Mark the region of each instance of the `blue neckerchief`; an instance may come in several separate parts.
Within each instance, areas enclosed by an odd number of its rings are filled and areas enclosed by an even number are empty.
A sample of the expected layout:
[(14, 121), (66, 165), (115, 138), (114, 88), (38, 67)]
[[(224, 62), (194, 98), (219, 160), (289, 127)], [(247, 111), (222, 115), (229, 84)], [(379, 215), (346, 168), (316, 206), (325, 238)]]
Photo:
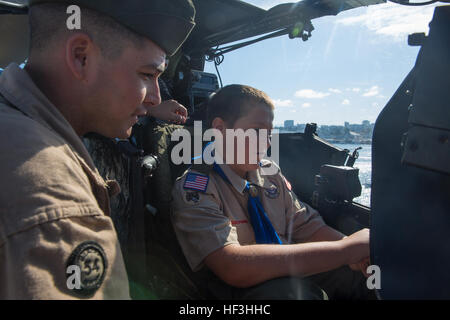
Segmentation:
[[(266, 214), (261, 202), (258, 196), (253, 197), (249, 192), (250, 184), (247, 180), (245, 188), (249, 196), (248, 205), (248, 211), (255, 236), (256, 243), (261, 244), (282, 244), (280, 239)], [(221, 178), (228, 183), (231, 184), (230, 180), (227, 177), (220, 166), (214, 163), (213, 168), (216, 173), (218, 173)]]

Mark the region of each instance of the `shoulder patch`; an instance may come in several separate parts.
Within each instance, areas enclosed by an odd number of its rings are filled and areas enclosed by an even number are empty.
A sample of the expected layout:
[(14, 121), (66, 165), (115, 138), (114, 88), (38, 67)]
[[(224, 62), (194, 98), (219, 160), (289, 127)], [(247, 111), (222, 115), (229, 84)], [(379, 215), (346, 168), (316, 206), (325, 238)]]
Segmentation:
[(197, 191), (206, 192), (209, 180), (209, 176), (201, 174), (190, 172), (188, 173), (187, 173), (183, 187), (185, 189), (195, 190)]
[(77, 294), (84, 296), (91, 296), (99, 289), (103, 282), (107, 268), (107, 260), (106, 255), (102, 247), (97, 242), (91, 241), (87, 241), (80, 244), (72, 253), (67, 262), (67, 269), (76, 267), (79, 272), (79, 283), (72, 288)]

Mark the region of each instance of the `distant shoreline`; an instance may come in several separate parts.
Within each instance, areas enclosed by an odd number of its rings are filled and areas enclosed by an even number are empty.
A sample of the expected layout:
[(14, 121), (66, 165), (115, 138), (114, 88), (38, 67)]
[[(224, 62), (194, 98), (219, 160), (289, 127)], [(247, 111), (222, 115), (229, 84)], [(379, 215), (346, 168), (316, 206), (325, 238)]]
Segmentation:
[(371, 140), (357, 141), (347, 141), (339, 140), (327, 139), (320, 137), (330, 143), (335, 144), (356, 144), (371, 145), (372, 143), (372, 141)]
[[(369, 140), (365, 139), (360, 141), (346, 140), (337, 139), (321, 137), (322, 136), (317, 136), (324, 140), (332, 144), (357, 144), (370, 145), (372, 144), (372, 140)], [(303, 133), (302, 132), (298, 131), (279, 131), (280, 134)]]

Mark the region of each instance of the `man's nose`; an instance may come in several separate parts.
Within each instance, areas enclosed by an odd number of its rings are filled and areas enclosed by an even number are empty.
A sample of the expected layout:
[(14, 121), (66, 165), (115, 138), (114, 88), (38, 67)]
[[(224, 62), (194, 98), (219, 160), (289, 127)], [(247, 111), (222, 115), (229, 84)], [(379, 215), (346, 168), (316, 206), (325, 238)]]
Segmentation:
[(154, 105), (159, 105), (161, 102), (160, 88), (159, 87), (158, 80), (156, 80), (147, 86), (146, 90), (147, 90), (145, 99), (144, 103), (147, 105), (156, 106)]

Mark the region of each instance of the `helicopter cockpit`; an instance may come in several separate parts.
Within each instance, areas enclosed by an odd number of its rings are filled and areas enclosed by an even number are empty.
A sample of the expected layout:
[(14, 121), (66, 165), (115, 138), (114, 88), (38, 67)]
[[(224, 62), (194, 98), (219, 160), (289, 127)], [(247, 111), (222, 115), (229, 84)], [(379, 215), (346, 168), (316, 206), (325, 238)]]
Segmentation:
[[(373, 128), (370, 203), (362, 204), (354, 200), (361, 195), (362, 187), (356, 162), (359, 156), (357, 146), (352, 150), (339, 147), (319, 136), (317, 123), (307, 123), (302, 132), (279, 133), (279, 164), (299, 198), (319, 210), (327, 224), (348, 235), (363, 228), (371, 228), (371, 264), (378, 266), (381, 273), (381, 287), (376, 288), (380, 299), (449, 299), (450, 235), (450, 107), (450, 6), (442, 3), (435, 7), (428, 34), (415, 33), (408, 36), (408, 45), (421, 47), (415, 65), (380, 113)], [(114, 221), (130, 275), (132, 296), (136, 298), (189, 299), (206, 299), (205, 289), (200, 286), (202, 274), (191, 271), (177, 242), (169, 217), (172, 187), (175, 180), (188, 168), (190, 164), (174, 164), (169, 157), (175, 144), (171, 139), (172, 132), (182, 127), (194, 133), (195, 122), (204, 120), (208, 97), (224, 84), (219, 68), (230, 53), (266, 40), (283, 36), (295, 40), (309, 41), (314, 35), (315, 19), (339, 14), (359, 7), (383, 5), (385, 0), (305, 0), (294, 3), (282, 3), (266, 9), (239, 0), (192, 0), (197, 10), (196, 27), (182, 48), (171, 60), (168, 68), (162, 77), (170, 95), (165, 99), (175, 99), (187, 107), (190, 117), (185, 125), (171, 125), (154, 120), (139, 124), (134, 128), (132, 143), (112, 141), (101, 137), (89, 137), (86, 143), (101, 174), (116, 178), (121, 183), (123, 192), (112, 204)], [(0, 38), (2, 42), (0, 68), (12, 62), (23, 63), (26, 59), (28, 41), (27, 0), (0, 1)], [(419, 6), (433, 4), (439, 1), (415, 2), (397, 0), (392, 2), (399, 6)]]

